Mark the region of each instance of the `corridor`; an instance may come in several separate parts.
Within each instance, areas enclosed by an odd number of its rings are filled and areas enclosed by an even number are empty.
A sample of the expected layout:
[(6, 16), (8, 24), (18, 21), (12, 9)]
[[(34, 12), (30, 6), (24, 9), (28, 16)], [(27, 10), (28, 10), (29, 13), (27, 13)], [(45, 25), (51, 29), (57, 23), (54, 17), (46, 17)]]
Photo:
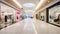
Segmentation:
[(7, 27), (0, 30), (0, 34), (60, 34), (60, 28), (50, 24), (46, 23), (43, 21), (37, 20), (33, 18), (34, 19), (28, 18), (26, 19), (25, 19), (19, 22)]
[(60, 34), (60, 0), (0, 0), (0, 34)]

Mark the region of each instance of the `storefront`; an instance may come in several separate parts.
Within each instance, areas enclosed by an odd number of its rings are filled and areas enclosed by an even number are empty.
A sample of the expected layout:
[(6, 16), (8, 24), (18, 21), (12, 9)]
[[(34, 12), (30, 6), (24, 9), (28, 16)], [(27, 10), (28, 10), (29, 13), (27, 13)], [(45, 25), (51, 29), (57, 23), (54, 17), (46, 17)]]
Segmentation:
[(40, 20), (44, 21), (44, 17), (45, 17), (43, 12), (40, 12)]
[(60, 1), (51, 6), (47, 8), (47, 12), (46, 10), (47, 14), (46, 13), (47, 16), (47, 22), (54, 25), (59, 26), (60, 26)]
[(39, 12), (39, 20), (47, 22), (46, 21), (46, 9), (45, 9)]
[(17, 10), (8, 5), (3, 2), (0, 2), (0, 7), (1, 5), (0, 12), (0, 28), (3, 28), (12, 24), (16, 22), (16, 12)]

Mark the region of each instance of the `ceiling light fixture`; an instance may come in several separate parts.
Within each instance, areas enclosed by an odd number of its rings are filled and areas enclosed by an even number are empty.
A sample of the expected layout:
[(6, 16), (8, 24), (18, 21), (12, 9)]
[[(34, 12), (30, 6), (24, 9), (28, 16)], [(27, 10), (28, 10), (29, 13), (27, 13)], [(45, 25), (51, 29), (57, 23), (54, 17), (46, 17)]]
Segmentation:
[(22, 5), (24, 6), (22, 7), (29, 7), (27, 8), (34, 7), (35, 7), (35, 4), (33, 3), (26, 3)]
[(48, 3), (50, 2), (49, 0)]

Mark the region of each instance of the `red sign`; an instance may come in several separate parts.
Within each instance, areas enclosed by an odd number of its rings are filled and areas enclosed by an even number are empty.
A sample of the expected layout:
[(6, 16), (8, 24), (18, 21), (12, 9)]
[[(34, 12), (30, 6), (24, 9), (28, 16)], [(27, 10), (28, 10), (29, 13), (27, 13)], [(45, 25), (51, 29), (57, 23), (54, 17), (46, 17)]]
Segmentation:
[(19, 14), (22, 12), (18, 11), (15, 13)]
[(16, 14), (18, 23), (20, 20), (20, 15), (21, 11), (17, 11)]

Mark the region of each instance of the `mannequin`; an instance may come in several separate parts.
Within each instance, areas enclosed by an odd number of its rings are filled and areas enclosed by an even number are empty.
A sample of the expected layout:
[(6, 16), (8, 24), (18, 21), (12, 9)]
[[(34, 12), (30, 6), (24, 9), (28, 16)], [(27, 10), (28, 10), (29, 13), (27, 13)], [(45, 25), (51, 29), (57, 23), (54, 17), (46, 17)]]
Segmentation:
[(60, 13), (58, 16), (58, 24), (60, 24)]

